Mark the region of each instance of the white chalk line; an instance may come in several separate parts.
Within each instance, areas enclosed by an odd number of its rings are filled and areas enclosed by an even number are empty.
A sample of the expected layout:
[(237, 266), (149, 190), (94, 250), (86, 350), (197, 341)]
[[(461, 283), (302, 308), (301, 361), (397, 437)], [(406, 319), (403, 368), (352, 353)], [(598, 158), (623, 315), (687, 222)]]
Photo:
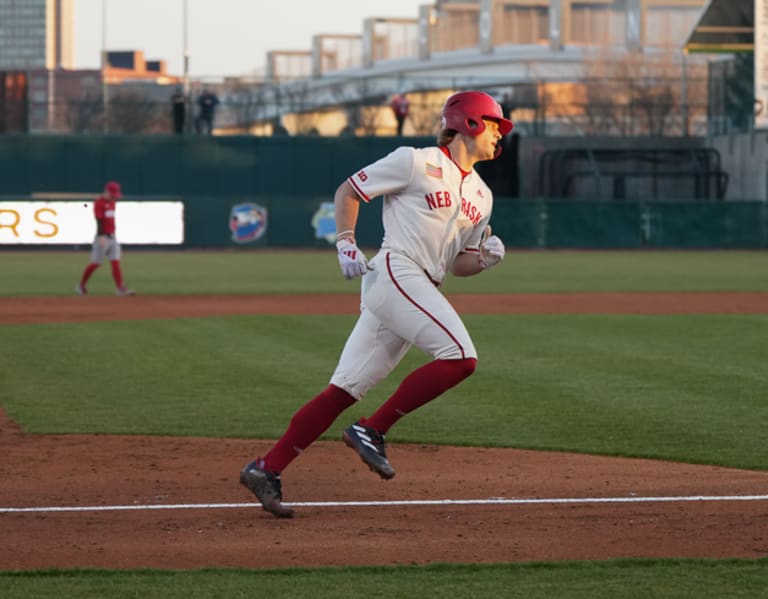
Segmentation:
[[(285, 502), (284, 505), (292, 507), (336, 508), (353, 507), (387, 507), (410, 506), (414, 507), (482, 505), (541, 505), (627, 503), (715, 502), (758, 501), (768, 501), (768, 495), (694, 495), (692, 496), (652, 496), (569, 498), (506, 498), (500, 497), (481, 499), (400, 500), (323, 502), (319, 501), (297, 502)], [(29, 507), (0, 507), (0, 514), (19, 513), (93, 512), (198, 509), (237, 509), (261, 507), (257, 502), (241, 503), (158, 504), (111, 505), (101, 506), (51, 506)]]

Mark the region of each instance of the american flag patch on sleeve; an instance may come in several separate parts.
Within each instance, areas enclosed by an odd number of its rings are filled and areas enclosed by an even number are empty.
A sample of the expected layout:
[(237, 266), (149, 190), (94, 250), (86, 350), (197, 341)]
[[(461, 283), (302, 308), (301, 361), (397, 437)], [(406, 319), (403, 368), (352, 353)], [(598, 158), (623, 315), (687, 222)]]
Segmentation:
[(427, 163), (426, 168), (426, 175), (437, 178), (442, 178), (442, 169), (434, 164)]

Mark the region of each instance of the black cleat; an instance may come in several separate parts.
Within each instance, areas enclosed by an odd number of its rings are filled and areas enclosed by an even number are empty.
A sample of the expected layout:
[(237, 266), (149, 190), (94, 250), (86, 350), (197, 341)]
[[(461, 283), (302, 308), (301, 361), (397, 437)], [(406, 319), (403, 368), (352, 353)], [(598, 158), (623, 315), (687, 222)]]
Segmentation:
[(257, 461), (255, 460), (246, 465), (241, 471), (240, 476), (240, 483), (249, 489), (260, 501), (264, 509), (277, 517), (284, 518), (292, 518), (294, 510), (282, 504), (281, 480), (279, 475), (265, 470), (257, 465)]
[(363, 425), (358, 422), (346, 428), (343, 434), (343, 439), (346, 444), (357, 452), (363, 461), (372, 471), (376, 473), (384, 479), (390, 479), (394, 477), (395, 471), (387, 459), (385, 449), (385, 443), (384, 436), (374, 429)]

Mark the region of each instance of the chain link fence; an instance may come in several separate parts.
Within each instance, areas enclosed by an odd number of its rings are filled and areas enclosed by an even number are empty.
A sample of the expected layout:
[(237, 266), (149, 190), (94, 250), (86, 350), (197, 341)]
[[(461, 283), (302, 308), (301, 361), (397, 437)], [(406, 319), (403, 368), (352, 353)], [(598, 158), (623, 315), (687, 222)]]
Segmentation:
[[(517, 133), (534, 136), (703, 136), (723, 133), (725, 127), (744, 129), (752, 123), (751, 92), (734, 86), (742, 81), (739, 74), (743, 68), (731, 66), (715, 68), (709, 78), (689, 79), (683, 88), (679, 79), (588, 79), (571, 83), (538, 82), (490, 86), (484, 89), (499, 99), (505, 113), (515, 122)], [(215, 113), (214, 126), (216, 134), (293, 135), (395, 135), (396, 127), (387, 95), (379, 93), (317, 106), (310, 93), (279, 96), (262, 86), (247, 90), (222, 87), (215, 89), (220, 101)], [(117, 134), (171, 134), (175, 131), (170, 89), (155, 89), (150, 92), (111, 87), (107, 99), (98, 93), (51, 102), (23, 99), (27, 111), (5, 109), (26, 119), (26, 127), (16, 129), (34, 133)], [(456, 89), (406, 92), (411, 107), (404, 134), (418, 136), (435, 134), (439, 127), (440, 110), (445, 96)], [(197, 114), (195, 97), (187, 99), (184, 133), (195, 134)]]

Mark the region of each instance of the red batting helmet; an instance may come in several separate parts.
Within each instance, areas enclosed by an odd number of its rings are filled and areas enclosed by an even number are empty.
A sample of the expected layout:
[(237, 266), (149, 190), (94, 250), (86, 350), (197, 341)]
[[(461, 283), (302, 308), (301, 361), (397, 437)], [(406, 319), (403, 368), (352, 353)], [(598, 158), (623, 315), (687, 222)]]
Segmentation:
[(121, 190), (121, 186), (119, 182), (110, 181), (105, 184), (105, 192), (116, 198), (120, 198), (122, 195)]
[(442, 128), (455, 130), (463, 134), (474, 137), (482, 133), (485, 128), (483, 118), (491, 119), (497, 122), (499, 126), (499, 132), (503, 135), (509, 134), (513, 127), (513, 123), (504, 117), (503, 112), (498, 102), (492, 97), (484, 92), (474, 91), (465, 91), (454, 94), (447, 99), (442, 110)]

